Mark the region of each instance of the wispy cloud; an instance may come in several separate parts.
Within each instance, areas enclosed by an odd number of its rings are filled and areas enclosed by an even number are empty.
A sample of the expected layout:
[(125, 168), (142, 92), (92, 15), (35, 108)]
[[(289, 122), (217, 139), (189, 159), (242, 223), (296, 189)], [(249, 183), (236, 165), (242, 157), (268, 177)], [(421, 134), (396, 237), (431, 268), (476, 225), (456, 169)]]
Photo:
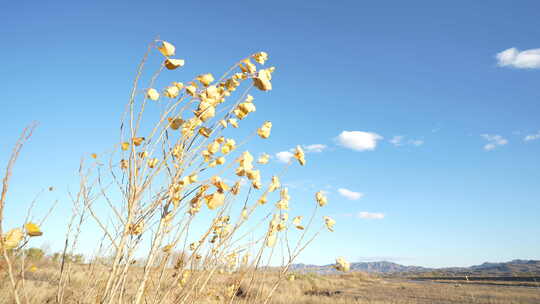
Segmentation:
[(402, 141), (404, 137), (404, 136), (394, 136), (388, 141), (395, 146), (400, 146), (404, 143)]
[(536, 49), (532, 49), (520, 51), (516, 48), (510, 48), (497, 54), (496, 56), (499, 66), (509, 66), (517, 68), (526, 69), (531, 69), (540, 68), (540, 48)]
[(385, 214), (383, 213), (375, 213), (367, 212), (363, 211), (365, 212), (360, 212), (358, 213), (358, 217), (362, 219), (381, 219), (385, 218)]
[(422, 140), (418, 140), (419, 139), (415, 140), (411, 140), (408, 142), (412, 145), (416, 146), (420, 146), (424, 144), (424, 141)]
[(303, 146), (304, 151), (307, 153), (320, 153), (324, 151), (327, 147), (326, 145), (322, 144), (311, 144), (313, 145), (309, 145)]
[(531, 141), (535, 140), (540, 139), (540, 131), (536, 132), (538, 133), (526, 135), (524, 138), (524, 141)]
[(499, 135), (482, 134), (481, 136), (489, 142), (483, 146), (484, 150), (489, 151), (495, 149), (496, 147), (508, 144), (508, 140)]
[(405, 140), (405, 136), (398, 135), (394, 136), (388, 141), (396, 147), (406, 145), (421, 146), (424, 142), (423, 140), (417, 139), (413, 139)]
[(346, 198), (350, 200), (357, 200), (364, 196), (364, 194), (359, 192), (355, 192), (344, 188), (339, 188), (338, 191), (339, 194)]
[(357, 151), (361, 151), (374, 150), (377, 145), (377, 141), (383, 139), (383, 137), (375, 133), (358, 131), (342, 131), (336, 139), (339, 144), (347, 148)]

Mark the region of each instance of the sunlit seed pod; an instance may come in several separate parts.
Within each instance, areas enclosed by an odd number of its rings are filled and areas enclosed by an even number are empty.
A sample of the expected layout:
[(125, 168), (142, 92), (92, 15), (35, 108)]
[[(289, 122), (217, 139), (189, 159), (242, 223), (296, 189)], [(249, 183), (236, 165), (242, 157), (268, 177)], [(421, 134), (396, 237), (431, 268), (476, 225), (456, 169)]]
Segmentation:
[(209, 153), (214, 154), (218, 152), (220, 147), (219, 143), (217, 141), (213, 141), (213, 142), (209, 144), (207, 150), (208, 148), (208, 152), (211, 152)]
[(132, 138), (132, 141), (135, 146), (140, 146), (143, 142), (146, 139), (143, 137), (136, 137)]
[(213, 168), (217, 166), (218, 165), (216, 161), (217, 160), (213, 160), (208, 163), (208, 167)]
[(163, 55), (167, 57), (174, 56), (175, 54), (175, 46), (170, 43), (165, 41), (161, 41), (161, 45), (158, 46), (158, 49), (162, 54)]
[(211, 118), (213, 118), (215, 115), (215, 107), (211, 105), (208, 105), (204, 107), (199, 109), (200, 110), (194, 111), (194, 112), (200, 120), (204, 122)]
[(249, 58), (245, 58), (247, 59), (242, 60), (240, 64), (239, 65), (240, 69), (245, 73), (249, 73), (251, 74), (256, 72), (256, 66), (252, 63), (251, 62)]
[(174, 87), (175, 86), (180, 90), (184, 88), (184, 84), (181, 82), (173, 82)]
[(221, 156), (220, 158), (219, 156), (216, 160), (216, 162), (218, 165), (222, 165), (224, 164), (226, 160), (225, 161), (225, 157)]
[(268, 91), (272, 89), (271, 78), (271, 74), (270, 70), (266, 69), (261, 69), (263, 70), (260, 70), (257, 76), (253, 78), (253, 82), (254, 86), (263, 91)]
[(96, 153), (92, 153), (90, 154), (91, 158), (96, 159), (97, 159), (98, 155)]
[(231, 193), (234, 195), (238, 195), (240, 191), (241, 185), (240, 181), (237, 181), (233, 186), (231, 189)]
[(206, 197), (206, 202), (207, 206), (210, 210), (214, 210), (219, 207), (220, 207), (224, 204), (225, 198), (225, 196), (223, 192), (217, 191), (212, 194)]
[(222, 144), (226, 142), (226, 141), (225, 137), (222, 136), (218, 137), (214, 140), (220, 144)]
[(169, 98), (176, 98), (179, 94), (179, 89), (177, 87), (173, 85), (166, 88), (164, 92), (164, 95)]
[(169, 127), (174, 130), (177, 130), (183, 125), (184, 121), (183, 119), (179, 118), (169, 118), (171, 117), (167, 118), (169, 123)]
[(281, 199), (276, 203), (276, 207), (279, 209), (284, 210), (288, 210), (289, 208), (288, 203), (290, 203), (286, 200)]
[(219, 123), (223, 128), (226, 128), (227, 126), (227, 121), (225, 120), (220, 120)]
[(257, 53), (256, 53), (252, 55), (252, 58), (257, 62), (260, 64), (264, 64), (268, 59), (268, 54), (266, 52), (262, 51)]
[(201, 153), (201, 155), (202, 155), (205, 162), (209, 162), (212, 158), (212, 154), (207, 150), (203, 150)]
[(135, 224), (130, 224), (128, 228), (128, 233), (131, 235), (140, 235), (143, 231), (144, 227), (144, 223), (145, 222), (141, 221)]
[(212, 74), (208, 73), (208, 74), (199, 75), (197, 78), (197, 80), (203, 84), (205, 86), (207, 86), (214, 81), (214, 78)]
[(158, 158), (151, 158), (153, 159), (149, 159), (148, 162), (148, 167), (151, 168), (156, 168), (154, 167), (158, 164), (159, 160)]
[(271, 156), (265, 153), (264, 153), (258, 158), (257, 163), (260, 164), (267, 164), (269, 161), (270, 157)]
[(326, 226), (329, 231), (333, 232), (334, 230), (333, 228), (336, 222), (335, 220), (328, 216), (324, 216), (323, 218)]
[(19, 228), (14, 228), (7, 232), (7, 234), (3, 236), (3, 244), (5, 249), (13, 249), (17, 247), (24, 237), (24, 235), (23, 231)]
[(185, 87), (186, 92), (190, 95), (193, 96), (195, 96), (197, 89), (194, 85), (189, 85)]
[(180, 67), (184, 66), (185, 62), (183, 59), (175, 59), (167, 58), (164, 63), (165, 67), (170, 70), (173, 70), (179, 67)]
[(211, 133), (212, 133), (212, 129), (204, 127), (201, 127), (199, 130), (199, 134), (207, 138), (210, 137)]
[(38, 270), (37, 266), (33, 265), (29, 268), (30, 272), (32, 272), (33, 273), (37, 271)]
[(277, 235), (276, 233), (272, 233), (267, 237), (266, 244), (267, 247), (274, 247), (277, 240)]
[(25, 228), (28, 235), (32, 237), (36, 236), (40, 236), (43, 234), (38, 225), (34, 223), (30, 222), (29, 222), (25, 224)]
[(263, 197), (262, 195), (260, 199), (259, 197), (258, 203), (261, 205), (263, 205), (267, 203), (267, 199), (266, 195), (263, 195)]
[(260, 180), (260, 171), (258, 170), (246, 170), (246, 175), (248, 178), (249, 179), (253, 181), (256, 180)]
[(170, 253), (172, 251), (173, 247), (174, 246), (170, 244), (165, 246), (162, 249), (162, 251), (166, 253)]
[(198, 177), (197, 174), (193, 173), (195, 174), (192, 174), (188, 176), (189, 180), (190, 183), (194, 183), (197, 182)]
[(229, 153), (236, 148), (236, 142), (233, 140), (235, 139), (226, 139), (224, 145), (222, 146), (221, 151), (223, 154), (227, 154)]
[(143, 159), (147, 157), (148, 156), (148, 152), (146, 151), (142, 151), (144, 152), (139, 152), (138, 155), (141, 159)]
[(295, 150), (294, 156), (299, 162), (302, 166), (306, 164), (305, 155), (303, 149), (299, 146), (297, 146)]
[(279, 177), (275, 176), (273, 176), (271, 180), (271, 183), (268, 189), (268, 192), (272, 192), (281, 187), (281, 183), (280, 182)]
[(192, 252), (193, 251), (197, 248), (198, 244), (199, 243), (192, 242), (194, 243), (190, 243), (189, 248)]
[(124, 142), (122, 143), (121, 144), (121, 149), (125, 151), (129, 149), (130, 145), (129, 142)]
[(237, 119), (231, 118), (229, 119), (228, 120), (229, 124), (231, 124), (234, 128), (238, 128), (239, 127)]
[(120, 168), (123, 169), (127, 169), (128, 167), (128, 161), (124, 159), (123, 158), (120, 162)]
[(146, 94), (147, 98), (154, 101), (158, 100), (160, 95), (158, 91), (156, 89), (152, 88), (151, 88), (147, 90)]
[(255, 189), (260, 190), (262, 187), (262, 182), (261, 184), (260, 180), (256, 180), (252, 182), (252, 187)]
[(269, 137), (271, 132), (272, 124), (271, 122), (267, 121), (257, 130), (257, 133), (260, 137), (265, 139)]
[(342, 257), (338, 257), (337, 259), (336, 257), (336, 265), (333, 267), (339, 271), (346, 272), (348, 272), (350, 269), (350, 263), (347, 261)]
[(320, 207), (322, 207), (326, 205), (327, 203), (327, 198), (322, 191), (318, 191), (315, 196), (316, 200)]

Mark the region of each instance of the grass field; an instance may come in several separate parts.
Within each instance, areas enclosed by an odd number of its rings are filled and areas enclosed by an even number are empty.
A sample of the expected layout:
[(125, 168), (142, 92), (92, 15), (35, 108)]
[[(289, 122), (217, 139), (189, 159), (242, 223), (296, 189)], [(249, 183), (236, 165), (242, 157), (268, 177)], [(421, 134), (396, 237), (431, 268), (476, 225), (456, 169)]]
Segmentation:
[[(475, 303), (479, 304), (490, 303), (496, 304), (517, 303), (540, 303), (540, 287), (500, 286), (462, 282), (442, 283), (431, 281), (414, 281), (403, 279), (382, 278), (357, 272), (337, 275), (295, 274), (295, 278), (281, 284), (270, 303), (317, 303), (321, 304), (360, 303), (386, 304), (433, 303)], [(275, 273), (262, 271), (257, 274), (259, 282), (264, 282), (256, 288), (250, 288), (245, 282), (240, 284), (234, 295), (229, 296), (223, 286), (230, 286), (238, 278), (242, 276), (241, 272), (233, 274), (217, 276), (208, 289), (209, 293), (200, 295), (197, 303), (254, 303), (254, 299), (268, 292), (272, 281), (275, 277)], [(53, 303), (56, 289), (57, 274), (51, 269), (41, 269), (33, 273), (26, 273), (30, 303)], [(88, 292), (102, 283), (99, 278), (91, 282), (84, 281), (88, 267), (80, 265), (71, 278), (71, 288), (67, 290), (66, 303), (95, 303), (99, 301)], [(0, 282), (5, 288), (1, 288), (0, 303), (13, 303), (9, 298), (7, 282)], [(164, 285), (159, 288), (165, 292), (169, 286)], [(127, 290), (126, 304), (132, 292)], [(150, 283), (152, 293), (157, 289)], [(174, 303), (174, 295), (171, 295), (171, 301), (166, 303)], [(165, 276), (173, 276), (172, 269)], [(137, 275), (133, 274), (132, 279), (136, 280)]]

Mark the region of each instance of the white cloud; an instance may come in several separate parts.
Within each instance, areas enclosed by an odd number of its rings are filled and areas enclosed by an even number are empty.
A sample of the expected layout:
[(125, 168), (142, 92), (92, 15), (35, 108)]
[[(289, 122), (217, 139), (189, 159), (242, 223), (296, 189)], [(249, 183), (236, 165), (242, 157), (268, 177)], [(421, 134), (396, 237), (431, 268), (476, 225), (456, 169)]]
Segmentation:
[(275, 155), (278, 160), (279, 161), (284, 163), (288, 163), (294, 156), (294, 154), (292, 152), (288, 151), (283, 151), (276, 153), (276, 155)]
[(481, 136), (489, 142), (483, 147), (485, 151), (486, 150), (489, 151), (494, 149), (498, 146), (500, 146), (508, 144), (508, 140), (499, 135), (495, 135), (483, 134)]
[(540, 48), (536, 49), (531, 49), (523, 51), (520, 51), (516, 48), (511, 48), (498, 53), (496, 56), (499, 66), (511, 66), (517, 68), (532, 69), (536, 68), (540, 68)]
[(401, 146), (402, 144), (403, 136), (393, 136), (392, 139), (389, 140), (389, 142), (395, 146)]
[(355, 192), (344, 188), (339, 188), (338, 191), (339, 194), (350, 200), (357, 200), (364, 196), (364, 194), (359, 192)]
[(535, 134), (530, 134), (526, 136), (525, 135), (524, 141), (530, 141), (540, 139), (540, 131), (539, 131)]
[(383, 137), (375, 133), (358, 131), (343, 131), (337, 138), (338, 143), (343, 146), (350, 149), (358, 151), (374, 150), (377, 144), (377, 140), (383, 139)]
[(408, 145), (419, 146), (423, 144), (424, 142), (423, 140), (415, 139), (411, 139), (407, 141), (403, 140), (405, 139), (405, 136), (396, 136), (398, 135), (394, 136), (388, 141), (392, 144), (397, 147), (399, 146)]
[(327, 147), (326, 145), (322, 144), (313, 144), (311, 145), (303, 146), (304, 149), (306, 153), (319, 153), (326, 149)]
[(359, 218), (366, 219), (382, 219), (386, 216), (385, 215), (384, 213), (379, 213), (363, 212), (359, 212), (358, 215)]

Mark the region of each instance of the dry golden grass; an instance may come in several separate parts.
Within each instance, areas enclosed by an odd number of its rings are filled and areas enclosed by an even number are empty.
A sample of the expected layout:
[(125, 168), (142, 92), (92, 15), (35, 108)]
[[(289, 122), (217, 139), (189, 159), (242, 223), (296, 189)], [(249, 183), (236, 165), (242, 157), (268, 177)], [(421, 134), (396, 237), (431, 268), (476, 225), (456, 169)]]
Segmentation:
[[(414, 282), (397, 279), (386, 279), (357, 272), (339, 275), (295, 274), (295, 280), (280, 284), (269, 303), (282, 304), (292, 303), (339, 304), (365, 303), (376, 304), (450, 303), (493, 304), (521, 303), (526, 304), (540, 303), (540, 288), (467, 284), (452, 284), (428, 282)], [(225, 287), (237, 284), (246, 273), (241, 271), (230, 274), (218, 274), (207, 288), (206, 293), (198, 296), (197, 303), (255, 303), (269, 294), (278, 273), (260, 270), (255, 273), (258, 288), (250, 288), (247, 282), (242, 282), (231, 297)], [(27, 275), (27, 283), (30, 291), (29, 296), (31, 303), (54, 303), (56, 291), (55, 287), (59, 278), (54, 268), (46, 267)], [(88, 296), (87, 290), (93, 286), (105, 285), (106, 275), (91, 282), (85, 281), (90, 265), (78, 265), (73, 272), (70, 285), (66, 292), (65, 303), (96, 303), (97, 299)], [(174, 281), (173, 277), (174, 269), (168, 269), (165, 282), (161, 287), (162, 291), (167, 290)], [(15, 303), (9, 297), (9, 292), (5, 287), (0, 292), (0, 303)], [(150, 294), (156, 291), (152, 279), (146, 292)], [(128, 290), (126, 300), (135, 295), (135, 290)], [(174, 298), (160, 303), (176, 303)]]

